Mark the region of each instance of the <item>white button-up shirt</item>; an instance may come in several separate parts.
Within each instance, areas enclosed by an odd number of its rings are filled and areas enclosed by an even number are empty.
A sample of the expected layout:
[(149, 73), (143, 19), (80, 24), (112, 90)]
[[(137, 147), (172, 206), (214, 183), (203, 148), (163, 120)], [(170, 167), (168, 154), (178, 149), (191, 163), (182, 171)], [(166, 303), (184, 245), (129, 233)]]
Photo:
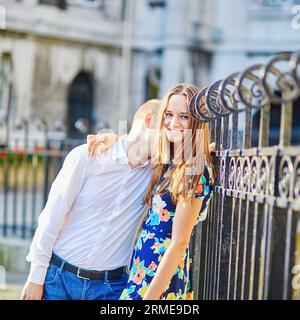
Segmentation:
[(49, 261), (53, 252), (75, 266), (92, 270), (111, 270), (123, 266), (129, 265), (136, 235), (141, 224), (146, 207), (142, 200), (151, 177), (151, 166), (147, 164), (132, 169), (128, 163), (128, 159), (121, 139), (106, 154), (89, 157), (86, 144), (75, 148), (68, 154), (60, 171), (52, 185), (46, 205), (38, 218), (38, 226), (33, 239), (27, 259), (31, 264), (31, 269), (28, 277), (29, 281), (40, 284), (44, 283)]

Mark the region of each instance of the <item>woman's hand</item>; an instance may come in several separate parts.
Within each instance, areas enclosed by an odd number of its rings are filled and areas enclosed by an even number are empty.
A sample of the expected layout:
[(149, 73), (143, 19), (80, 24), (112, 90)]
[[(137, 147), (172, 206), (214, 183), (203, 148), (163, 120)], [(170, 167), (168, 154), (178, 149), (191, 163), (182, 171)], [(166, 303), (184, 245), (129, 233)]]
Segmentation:
[(119, 136), (113, 133), (104, 133), (106, 134), (90, 135), (87, 136), (88, 152), (89, 155), (92, 156), (94, 155), (97, 150), (99, 153), (103, 153), (111, 148), (112, 148), (115, 143), (119, 138)]
[(209, 147), (209, 151), (210, 153), (213, 152), (215, 153), (216, 151), (216, 143), (214, 142), (210, 144)]

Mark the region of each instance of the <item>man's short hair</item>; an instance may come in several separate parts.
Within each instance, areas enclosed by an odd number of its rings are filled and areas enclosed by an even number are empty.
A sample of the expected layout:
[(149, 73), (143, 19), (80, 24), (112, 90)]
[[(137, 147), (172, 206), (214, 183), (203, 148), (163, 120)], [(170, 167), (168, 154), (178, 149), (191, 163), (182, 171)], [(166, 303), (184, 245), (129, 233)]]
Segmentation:
[(137, 124), (139, 122), (144, 120), (147, 113), (155, 114), (156, 115), (161, 105), (161, 101), (157, 99), (151, 99), (147, 101), (138, 108), (134, 116), (133, 123), (133, 125)]

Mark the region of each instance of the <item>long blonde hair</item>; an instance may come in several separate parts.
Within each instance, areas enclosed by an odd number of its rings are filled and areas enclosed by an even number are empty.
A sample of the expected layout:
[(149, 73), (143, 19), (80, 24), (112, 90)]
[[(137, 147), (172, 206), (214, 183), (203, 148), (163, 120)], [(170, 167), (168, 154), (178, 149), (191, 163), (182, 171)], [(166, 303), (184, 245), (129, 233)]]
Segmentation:
[[(156, 135), (154, 146), (155, 158), (155, 164), (152, 173), (151, 179), (144, 198), (145, 203), (151, 206), (151, 197), (155, 191), (157, 193), (163, 193), (168, 187), (170, 190), (173, 203), (177, 203), (179, 195), (180, 193), (186, 201), (189, 197), (188, 193), (190, 190), (194, 190), (199, 181), (202, 172), (187, 176), (188, 169), (190, 169), (190, 164), (183, 160), (180, 164), (174, 163), (171, 175), (161, 184), (159, 186), (158, 190), (154, 190), (163, 175), (170, 160), (169, 145), (172, 149), (172, 143), (168, 140), (165, 132), (164, 131), (164, 120), (165, 112), (168, 106), (171, 96), (176, 95), (181, 95), (186, 97), (186, 102), (188, 106), (194, 94), (199, 93), (199, 89), (193, 85), (182, 83), (174, 86), (167, 92), (162, 101), (162, 103), (157, 116), (157, 127), (160, 133)], [(201, 141), (205, 155), (205, 159), (209, 164), (211, 161), (209, 151), (209, 125), (206, 123), (201, 123), (195, 120), (191, 116), (191, 131), (190, 140), (192, 148), (192, 155), (196, 154), (196, 148), (197, 144), (196, 140), (197, 129), (203, 129), (203, 141)], [(176, 158), (178, 151), (181, 155), (184, 150), (180, 149), (171, 157)]]

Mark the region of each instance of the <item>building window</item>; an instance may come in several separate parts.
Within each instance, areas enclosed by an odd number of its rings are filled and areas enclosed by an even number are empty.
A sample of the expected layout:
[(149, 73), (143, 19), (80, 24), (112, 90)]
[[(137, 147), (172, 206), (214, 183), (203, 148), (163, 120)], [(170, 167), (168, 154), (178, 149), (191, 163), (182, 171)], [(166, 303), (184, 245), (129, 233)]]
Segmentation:
[(250, 3), (261, 7), (262, 7), (274, 9), (278, 8), (291, 7), (291, 6), (300, 4), (300, 0), (256, 0)]
[(9, 54), (4, 53), (0, 58), (0, 116), (4, 117), (8, 116), (10, 98), (11, 86), (11, 58), (10, 54)]
[(55, 6), (61, 9), (66, 9), (66, 0), (40, 0), (39, 3), (42, 4), (50, 5)]
[(145, 82), (146, 80), (145, 87), (145, 96), (146, 100), (153, 98), (157, 98), (159, 94), (160, 84), (160, 70), (157, 68), (152, 68), (147, 72)]
[(272, 21), (277, 20), (275, 21), (284, 20), (290, 20), (291, 12), (291, 8), (295, 0), (254, 0), (250, 2), (249, 11), (249, 17), (253, 20), (267, 21), (268, 20)]
[(294, 4), (295, 4), (296, 1), (300, 1), (298, 0), (255, 0), (251, 2), (251, 6), (256, 6), (262, 8), (276, 9), (277, 8), (279, 9), (283, 7), (289, 7)]
[(104, 4), (104, 0), (67, 0), (67, 3), (71, 5), (86, 6), (84, 7), (98, 8), (103, 7)]
[(151, 8), (161, 8), (166, 6), (166, 2), (163, 0), (148, 0), (148, 3)]
[(287, 3), (289, 1), (285, 0), (263, 0), (261, 1), (264, 6), (273, 7), (279, 7)]

